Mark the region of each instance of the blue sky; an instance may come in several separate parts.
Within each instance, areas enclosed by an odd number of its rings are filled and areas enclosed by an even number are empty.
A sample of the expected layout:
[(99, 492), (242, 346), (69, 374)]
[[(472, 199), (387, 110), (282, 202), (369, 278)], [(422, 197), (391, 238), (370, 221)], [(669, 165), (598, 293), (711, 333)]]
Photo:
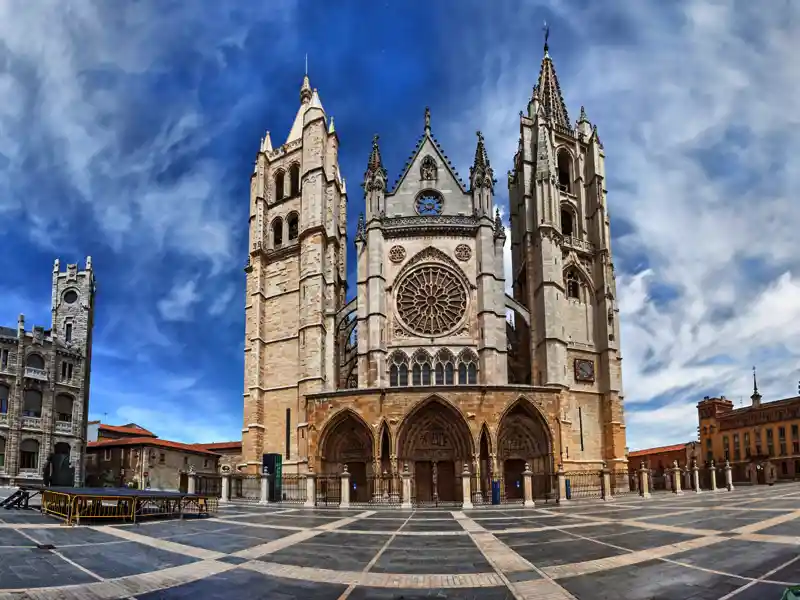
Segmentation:
[(580, 1), (313, 2), (147, 1), (113, 4), (87, 0), (12, 0), (0, 4), (0, 323), (13, 324), (21, 311), (31, 323), (49, 324), (49, 278), (54, 257), (73, 263), (92, 254), (99, 284), (90, 416), (115, 423), (135, 421), (166, 438), (187, 441), (238, 439), (241, 426), (244, 278), (249, 178), (260, 139), (268, 129), (276, 145), (285, 139), (296, 111), (306, 52), (311, 80), (340, 135), (342, 172), (349, 182), (350, 237), (363, 201), (360, 186), (373, 134), (378, 132), (390, 180), (395, 181), (422, 128), (424, 106), (431, 106), (433, 130), (464, 179), (468, 174), (477, 128), (483, 131), (498, 180), (498, 202), (507, 203), (504, 176), (516, 149), (519, 111), (524, 109), (540, 68), (543, 20), (551, 24), (550, 48), (573, 121), (583, 103), (606, 148), (609, 198), (622, 318), (622, 344), (629, 447), (637, 448), (693, 438), (696, 400), (718, 392), (748, 403), (751, 366), (756, 363), (766, 400), (796, 394), (800, 348), (800, 261), (795, 241), (800, 219), (793, 196), (800, 185), (798, 160), (800, 73), (793, 55), (800, 28), (800, 8), (776, 1), (767, 12), (745, 1), (690, 0), (665, 4), (656, 0)]

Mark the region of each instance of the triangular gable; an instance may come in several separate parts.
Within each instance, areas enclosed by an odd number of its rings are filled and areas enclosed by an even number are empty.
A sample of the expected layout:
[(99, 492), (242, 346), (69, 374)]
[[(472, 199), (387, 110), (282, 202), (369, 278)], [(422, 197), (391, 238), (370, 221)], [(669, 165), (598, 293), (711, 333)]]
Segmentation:
[(459, 175), (455, 170), (452, 164), (445, 154), (437, 140), (430, 134), (426, 132), (419, 138), (414, 150), (403, 172), (402, 172), (389, 195), (393, 195), (401, 191), (404, 184), (410, 173), (419, 173), (420, 167), (424, 158), (429, 155), (435, 160), (438, 172), (437, 181), (441, 184), (442, 178), (447, 177), (451, 178), (456, 187), (466, 194), (467, 190)]

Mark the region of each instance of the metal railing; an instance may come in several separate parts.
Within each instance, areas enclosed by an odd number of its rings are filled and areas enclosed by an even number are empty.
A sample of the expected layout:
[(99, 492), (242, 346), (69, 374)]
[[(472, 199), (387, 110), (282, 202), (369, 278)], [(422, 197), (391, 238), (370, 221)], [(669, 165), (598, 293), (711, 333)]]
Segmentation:
[(341, 476), (338, 474), (325, 474), (316, 476), (316, 491), (315, 506), (324, 507), (339, 506), (341, 499)]
[(351, 479), (350, 505), (369, 506), (380, 505), (389, 506), (400, 505), (402, 501), (402, 481), (398, 474), (384, 473), (380, 475), (371, 475), (363, 482), (358, 482)]
[(221, 498), (222, 488), (222, 476), (214, 474), (201, 474), (196, 475), (195, 494), (217, 498)]
[(611, 495), (614, 496), (620, 496), (636, 494), (638, 493), (638, 479), (637, 474), (626, 471), (613, 471), (610, 473)]
[(261, 475), (236, 474), (231, 476), (230, 501), (258, 503), (261, 499)]
[(269, 497), (269, 502), (277, 502), (287, 504), (304, 504), (307, 498), (307, 477), (304, 475), (283, 473), (279, 479), (271, 478), (270, 483), (272, 487)]
[(557, 473), (545, 472), (543, 473), (533, 473), (532, 478), (532, 494), (534, 502), (544, 501), (545, 503), (558, 502), (558, 488)]
[(602, 489), (603, 481), (601, 471), (571, 471), (565, 472), (566, 494), (568, 500), (586, 498), (598, 498), (602, 497)]

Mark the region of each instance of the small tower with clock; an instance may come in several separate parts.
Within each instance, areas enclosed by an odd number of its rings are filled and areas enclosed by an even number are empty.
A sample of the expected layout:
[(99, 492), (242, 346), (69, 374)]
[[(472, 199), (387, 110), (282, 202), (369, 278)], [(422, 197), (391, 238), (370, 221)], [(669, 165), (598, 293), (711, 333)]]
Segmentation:
[(508, 174), (514, 300), (529, 310), (530, 328), (517, 350), (523, 361), (525, 383), (562, 389), (562, 415), (566, 415), (564, 432), (570, 459), (601, 455), (608, 461), (624, 461), (625, 436), (622, 397), (618, 312), (605, 183), (605, 153), (596, 126), (591, 124), (582, 106), (577, 122), (571, 123), (546, 40), (540, 73), (525, 112), (520, 112), (520, 137), (513, 170)]

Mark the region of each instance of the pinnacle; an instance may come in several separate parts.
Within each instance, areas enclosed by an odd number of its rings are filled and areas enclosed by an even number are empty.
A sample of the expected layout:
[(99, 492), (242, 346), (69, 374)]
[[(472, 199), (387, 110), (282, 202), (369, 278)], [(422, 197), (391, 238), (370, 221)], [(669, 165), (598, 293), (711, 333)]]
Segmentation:
[(541, 68), (538, 81), (534, 91), (534, 98), (538, 92), (546, 116), (553, 120), (553, 122), (569, 129), (570, 125), (568, 114), (558, 80), (553, 62), (548, 53), (546, 52), (541, 64)]

